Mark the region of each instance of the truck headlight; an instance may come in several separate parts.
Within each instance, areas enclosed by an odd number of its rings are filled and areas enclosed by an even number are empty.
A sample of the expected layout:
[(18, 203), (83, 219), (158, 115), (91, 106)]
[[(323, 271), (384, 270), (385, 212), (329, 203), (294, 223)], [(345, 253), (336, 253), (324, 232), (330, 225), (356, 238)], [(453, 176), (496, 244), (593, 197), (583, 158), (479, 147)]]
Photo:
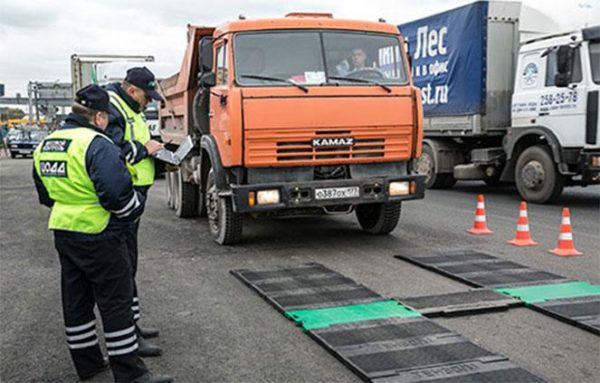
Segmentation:
[(397, 181), (395, 182), (391, 182), (389, 185), (389, 195), (392, 196), (399, 196), (406, 195), (410, 194), (410, 182), (406, 181), (399, 182)]
[(592, 167), (600, 167), (600, 156), (593, 156), (592, 159)]
[(263, 191), (258, 191), (256, 197), (257, 203), (260, 205), (271, 205), (280, 203), (280, 195), (279, 190), (261, 190)]

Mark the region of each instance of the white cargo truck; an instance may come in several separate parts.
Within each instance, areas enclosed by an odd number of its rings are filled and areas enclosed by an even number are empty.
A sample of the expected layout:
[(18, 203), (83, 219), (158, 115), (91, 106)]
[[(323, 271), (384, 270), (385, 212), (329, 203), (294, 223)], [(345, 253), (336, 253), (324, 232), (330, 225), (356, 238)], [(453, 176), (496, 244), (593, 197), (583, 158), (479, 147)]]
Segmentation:
[(105, 63), (122, 62), (149, 63), (154, 62), (154, 56), (148, 55), (117, 55), (95, 54), (71, 54), (71, 79), (73, 94), (83, 87), (93, 83), (98, 83), (97, 65)]
[(482, 180), (489, 184), (514, 181), (523, 199), (539, 204), (557, 200), (565, 186), (583, 186), (600, 183), (600, 133), (598, 117), (600, 84), (600, 26), (588, 27), (564, 33), (539, 37), (522, 43), (519, 26), (521, 5), (513, 2), (491, 1), (475, 3), (398, 26), (408, 41), (414, 82), (422, 89), (425, 123), (425, 136), (422, 156), (418, 164), (420, 172), (427, 175), (427, 185), (431, 188), (450, 188), (459, 180)]

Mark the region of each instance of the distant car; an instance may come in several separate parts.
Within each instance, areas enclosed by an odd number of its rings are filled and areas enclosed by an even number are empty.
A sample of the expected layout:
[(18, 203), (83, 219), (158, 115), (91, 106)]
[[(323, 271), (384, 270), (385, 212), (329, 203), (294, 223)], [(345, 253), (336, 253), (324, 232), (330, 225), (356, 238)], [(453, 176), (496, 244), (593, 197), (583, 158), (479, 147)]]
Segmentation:
[(32, 155), (37, 146), (48, 134), (48, 132), (44, 130), (30, 129), (21, 129), (15, 128), (10, 131), (7, 136), (9, 149), (11, 158), (15, 158), (18, 154), (24, 157)]

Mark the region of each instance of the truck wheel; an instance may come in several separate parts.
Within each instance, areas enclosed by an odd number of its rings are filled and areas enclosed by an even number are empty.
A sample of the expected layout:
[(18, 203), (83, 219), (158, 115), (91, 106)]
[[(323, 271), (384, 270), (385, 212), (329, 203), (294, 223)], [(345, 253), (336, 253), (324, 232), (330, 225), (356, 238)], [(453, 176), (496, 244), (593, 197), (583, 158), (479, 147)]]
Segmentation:
[(195, 184), (183, 181), (182, 173), (179, 169), (175, 174), (175, 181), (177, 185), (177, 205), (175, 211), (177, 217), (184, 218), (194, 217), (197, 213), (198, 195), (198, 189)]
[[(201, 181), (200, 179), (201, 184), (199, 184), (197, 188), (198, 190), (198, 206), (197, 215), (200, 217), (204, 217), (207, 215), (206, 206), (206, 185), (202, 185), (203, 182), (206, 183), (205, 178), (206, 177), (202, 177)], [(201, 165), (198, 165), (198, 174), (202, 174), (202, 172)]]
[(11, 151), (10, 154), (10, 156), (12, 159), (16, 158), (17, 154), (16, 153)]
[(179, 205), (181, 204), (180, 198), (179, 185), (177, 181), (178, 177), (178, 176), (177, 172), (173, 172), (172, 177), (172, 182), (173, 202), (173, 210), (177, 211), (179, 209)]
[(398, 223), (401, 213), (401, 202), (395, 202), (386, 204), (382, 203), (358, 205), (356, 208), (356, 215), (359, 223), (363, 230), (371, 234), (387, 234), (394, 230)]
[(432, 189), (442, 189), (451, 188), (456, 182), (456, 180), (451, 173), (436, 173), (435, 155), (433, 149), (428, 145), (423, 145), (422, 153), (417, 165), (417, 173), (426, 175), (425, 183), (427, 188)]
[(522, 198), (528, 202), (539, 203), (553, 202), (558, 199), (563, 189), (565, 182), (564, 177), (558, 173), (557, 168), (553, 160), (550, 150), (546, 146), (537, 145), (528, 148), (521, 153), (516, 163), (515, 174), (516, 185)]
[(227, 197), (219, 197), (216, 185), (214, 172), (212, 167), (208, 173), (206, 189), (206, 208), (209, 226), (210, 231), (215, 241), (221, 245), (232, 245), (238, 243), (241, 239), (243, 228), (243, 215), (234, 212), (232, 200)]
[(173, 172), (167, 172), (165, 176), (166, 185), (167, 193), (167, 204), (168, 208), (173, 209), (174, 209), (175, 205), (174, 186), (173, 184), (174, 182)]

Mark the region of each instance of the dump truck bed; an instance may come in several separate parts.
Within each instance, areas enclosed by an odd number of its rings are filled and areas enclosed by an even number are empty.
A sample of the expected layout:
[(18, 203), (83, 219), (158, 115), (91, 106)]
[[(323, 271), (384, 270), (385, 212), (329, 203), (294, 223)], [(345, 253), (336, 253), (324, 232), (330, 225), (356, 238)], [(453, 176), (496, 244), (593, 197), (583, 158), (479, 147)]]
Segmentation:
[[(205, 36), (210, 36), (214, 33), (214, 28), (188, 25), (188, 43), (180, 71), (176, 74), (159, 82), (165, 101), (161, 103), (159, 112), (161, 137), (166, 142), (170, 142), (174, 144), (179, 144), (184, 140), (187, 135), (195, 135), (191, 112), (193, 98), (198, 88), (197, 80), (198, 66), (198, 56), (195, 49), (200, 39)], [(193, 44), (189, 41), (193, 38)]]

